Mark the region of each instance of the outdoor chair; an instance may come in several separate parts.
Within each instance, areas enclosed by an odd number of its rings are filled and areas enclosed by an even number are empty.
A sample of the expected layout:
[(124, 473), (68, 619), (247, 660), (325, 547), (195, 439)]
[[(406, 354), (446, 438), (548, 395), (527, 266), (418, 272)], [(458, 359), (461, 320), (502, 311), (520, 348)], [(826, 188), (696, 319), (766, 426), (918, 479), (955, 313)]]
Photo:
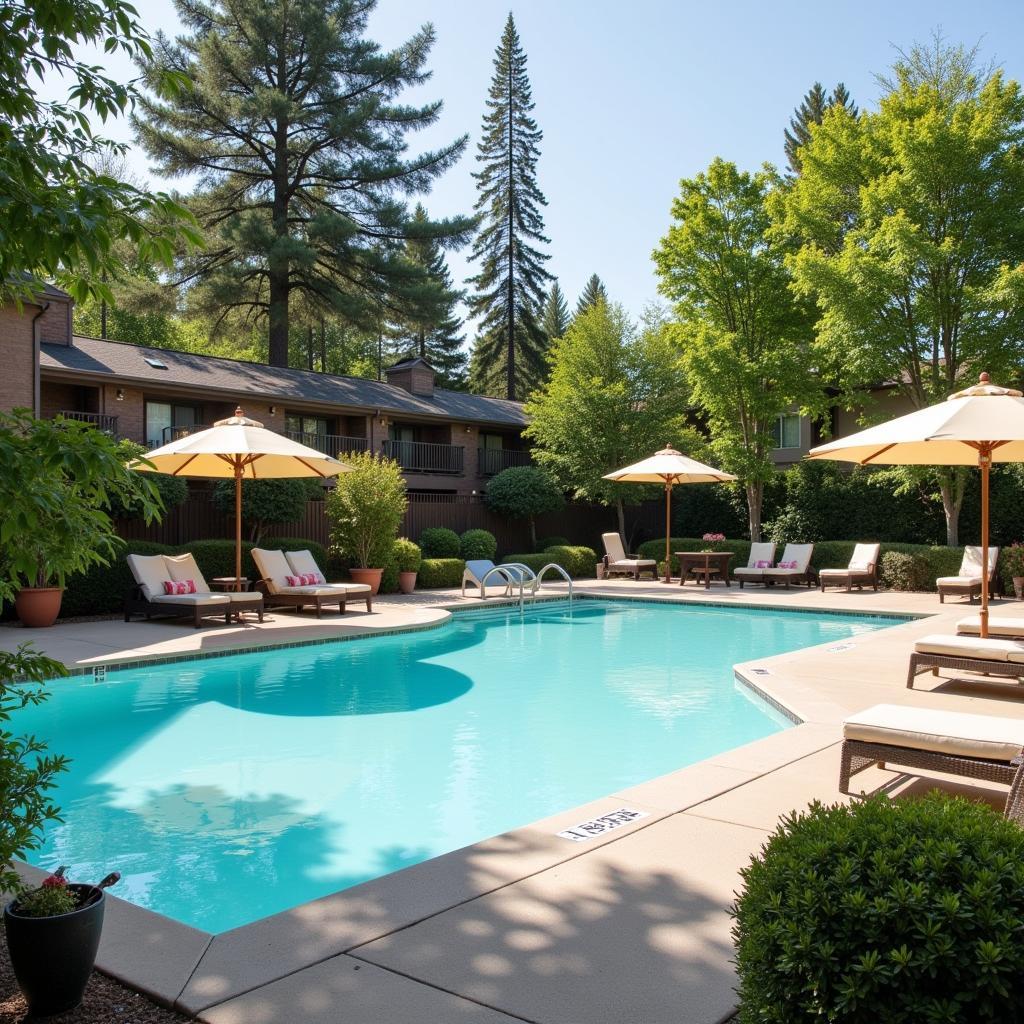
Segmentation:
[(924, 708), (882, 704), (860, 712), (844, 720), (839, 786), (840, 792), (849, 794), (850, 776), (874, 764), (884, 768), (886, 764), (938, 772), (1010, 785), (1004, 813), (1008, 818), (1024, 824), (1024, 800), (1021, 793), (1024, 776), (1021, 767), (1024, 751), (1024, 720)]
[(131, 554), (125, 559), (136, 583), (126, 595), (124, 603), (125, 622), (130, 621), (132, 615), (144, 615), (147, 620), (155, 616), (191, 616), (195, 627), (200, 628), (203, 618), (224, 615), (226, 624), (243, 611), (255, 611), (262, 623), (264, 607), (262, 595), (255, 593), (212, 592), (191, 554), (178, 556), (160, 555), (147, 556)]
[(745, 582), (751, 582), (764, 583), (764, 572), (773, 565), (776, 546), (773, 542), (756, 542), (751, 544), (747, 565), (738, 567), (733, 570), (733, 578), (739, 581), (741, 590)]
[[(1003, 638), (1017, 638), (1024, 639), (1024, 618), (989, 618), (988, 625), (988, 632), (990, 637)], [(980, 635), (980, 617), (976, 616), (959, 620), (956, 627), (958, 635), (976, 636)]]
[(638, 582), (642, 573), (648, 572), (655, 581), (658, 577), (657, 560), (640, 558), (635, 555), (626, 556), (621, 536), (616, 532), (602, 533), (602, 538), (605, 551), (604, 561), (605, 569), (605, 575), (608, 579), (613, 575), (630, 575)]
[(503, 586), (504, 596), (508, 596), (511, 592), (512, 583), (509, 575), (490, 560), (482, 559), (480, 560), (470, 560), (466, 562), (462, 580), (462, 596), (465, 597), (467, 584), (478, 589), (481, 600), (486, 598), (486, 586)]
[[(981, 594), (983, 572), (982, 567), (982, 550), (980, 546), (966, 546), (958, 575), (938, 578), (936, 582), (940, 603), (944, 603), (945, 595), (966, 594), (972, 604), (976, 595)], [(989, 547), (988, 585), (990, 598), (994, 596), (999, 547)]]
[(783, 583), (787, 589), (794, 583), (806, 583), (808, 587), (812, 586), (815, 574), (809, 565), (813, 554), (813, 544), (787, 544), (781, 557), (774, 568), (764, 570), (764, 579), (767, 584)]
[[(338, 605), (340, 615), (345, 613), (347, 599), (365, 600), (367, 612), (372, 611), (372, 588), (366, 584), (322, 582), (326, 579), (309, 551), (290, 552), (253, 548), (252, 556), (261, 578), (256, 585), (264, 595), (268, 606), (292, 608), (300, 612), (308, 605), (313, 607), (318, 618), (322, 617), (323, 606)], [(293, 582), (303, 576), (313, 576), (321, 582), (302, 584)]]
[(937, 676), (939, 667), (1009, 678), (1024, 678), (1024, 643), (1001, 637), (980, 638), (976, 636), (933, 634), (917, 640), (910, 658), (906, 687), (912, 689), (917, 675), (929, 670)]
[(866, 583), (878, 591), (878, 567), (880, 551), (880, 544), (860, 543), (855, 546), (854, 551), (846, 568), (827, 568), (818, 570), (819, 589), (823, 592), (827, 584), (844, 587), (849, 593), (854, 585), (860, 591)]

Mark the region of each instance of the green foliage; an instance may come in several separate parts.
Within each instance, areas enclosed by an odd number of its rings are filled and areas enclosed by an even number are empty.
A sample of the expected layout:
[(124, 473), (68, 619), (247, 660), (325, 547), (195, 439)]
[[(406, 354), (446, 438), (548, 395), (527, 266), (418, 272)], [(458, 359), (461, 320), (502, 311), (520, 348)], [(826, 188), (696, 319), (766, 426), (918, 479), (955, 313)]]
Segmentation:
[[(149, 473), (146, 478), (158, 494), (160, 506), (165, 513), (182, 504), (188, 496), (188, 484), (186, 479), (161, 473)], [(146, 503), (137, 498), (126, 505), (116, 495), (111, 501), (109, 512), (111, 517), (133, 520), (144, 519), (147, 512)], [(118, 443), (118, 453), (123, 462), (145, 458), (147, 450), (142, 444), (122, 438)]]
[(69, 889), (66, 885), (45, 885), (25, 892), (18, 898), (17, 911), (19, 915), (30, 917), (49, 917), (69, 913), (78, 908), (78, 899), (74, 891)]
[(999, 557), (999, 568), (1003, 584), (1004, 593), (1014, 594), (1013, 581), (1014, 577), (1024, 577), (1024, 544), (1016, 542), (1009, 546), (1001, 549)]
[(460, 557), (461, 545), (459, 535), (451, 529), (440, 527), (431, 527), (422, 531), (419, 541), (424, 557), (431, 559), (451, 559)]
[(554, 339), (563, 337), (570, 325), (571, 319), (564, 295), (556, 279), (552, 284), (544, 303), (541, 319), (541, 327), (544, 333), (548, 347)]
[(0, 562), (0, 600), (10, 600), (21, 586), (65, 585), (67, 578), (94, 565), (107, 563), (122, 544), (114, 530), (109, 510), (114, 502), (138, 508), (148, 522), (159, 510), (157, 491), (145, 478), (145, 474), (128, 469), (123, 463), (117, 441), (79, 421), (35, 420), (24, 410), (9, 413), (0, 413), (0, 483), (0, 544), (5, 556)]
[(520, 563), (525, 565), (535, 573), (539, 572), (545, 565), (552, 561), (551, 557), (546, 553), (514, 553), (503, 556), (501, 563)]
[(394, 542), (392, 558), (398, 572), (418, 572), (423, 560), (422, 552), (419, 546), (407, 538), (399, 538)]
[(460, 536), (460, 555), (465, 561), (476, 560), (493, 560), (497, 551), (497, 541), (493, 534), (483, 529), (469, 529)]
[[(269, 524), (291, 524), (302, 518), (307, 502), (322, 495), (323, 489), (318, 478), (270, 479), (242, 480), (242, 523), (248, 528), (250, 540), (259, 546), (264, 531)], [(213, 490), (213, 502), (218, 511), (227, 516), (234, 517), (236, 496), (234, 479), (218, 481)]]
[(351, 472), (341, 474), (336, 480), (336, 486), (326, 495), (325, 510), (329, 521), (332, 548), (352, 561), (356, 568), (382, 568), (387, 564), (407, 506), (406, 485), (398, 461), (378, 458), (372, 452), (356, 452), (346, 456), (346, 463), (353, 467)]
[[(749, 527), (743, 487), (738, 484), (725, 483), (713, 485), (678, 486), (674, 488), (672, 500), (672, 523), (673, 531), (685, 536), (701, 536), (706, 532), (722, 532), (728, 537), (740, 537), (748, 533)], [(766, 486), (762, 508), (764, 518), (771, 518), (774, 506), (773, 495), (779, 486)]]
[(529, 520), (531, 545), (536, 548), (535, 517), (559, 509), (564, 506), (564, 495), (554, 478), (543, 468), (536, 466), (509, 467), (495, 475), (487, 486), (485, 500), (489, 508), (497, 513), (514, 519), (525, 518)]
[(554, 545), (545, 549), (543, 553), (548, 562), (554, 562), (560, 565), (574, 578), (594, 578), (596, 569), (597, 553), (590, 547), (574, 545)]
[[(48, 280), (64, 284), (77, 299), (111, 295), (105, 281), (123, 268), (116, 243), (129, 238), (145, 257), (170, 265), (175, 243), (195, 238), (187, 213), (165, 193), (154, 194), (109, 175), (100, 164), (108, 153), (123, 153), (128, 147), (93, 134), (92, 117), (105, 121), (128, 112), (138, 95), (133, 84), (121, 84), (104, 74), (101, 65), (81, 63), (76, 54), (92, 45), (133, 57), (147, 57), (151, 47), (133, 6), (116, 0), (18, 0), (4, 4), (0, 27), (0, 180), (4, 197), (4, 214), (0, 226), (0, 299), (15, 296), (31, 299)], [(67, 98), (47, 100), (38, 85), (64, 81)], [(176, 74), (153, 79), (153, 87), (166, 92), (182, 83)]]
[(538, 541), (537, 547), (539, 552), (546, 552), (550, 547), (569, 546), (571, 543), (569, 539), (561, 536), (551, 536)]
[(417, 588), (422, 589), (455, 588), (461, 585), (462, 577), (465, 567), (465, 562), (458, 558), (423, 558), (417, 577)]
[[(67, 618), (106, 614), (120, 611), (123, 607), (125, 596), (135, 582), (126, 562), (126, 555), (172, 554), (176, 551), (172, 546), (144, 541), (126, 542), (107, 563), (95, 563), (84, 571), (69, 578), (61, 606), (61, 616)], [(234, 575), (233, 553), (230, 570), (222, 575)]]
[(322, 545), (314, 541), (302, 538), (291, 538), (265, 537), (260, 546), (269, 550), (280, 550), (286, 552), (309, 550), (316, 563), (329, 582), (338, 580), (342, 575), (341, 563)]
[[(711, 546), (700, 537), (692, 538), (672, 537), (670, 541), (670, 560), (672, 573), (678, 575), (679, 566), (675, 551), (699, 551)], [(734, 557), (730, 564), (730, 569), (740, 565), (746, 565), (749, 557), (750, 541), (739, 539), (715, 542), (716, 549), (733, 552)], [(664, 569), (665, 538), (645, 541), (637, 547), (638, 557), (657, 559), (663, 575)]]
[(945, 1024), (958, 1021), (1003, 1022), (1014, 1019), (1024, 996), (1024, 831), (983, 804), (933, 793), (922, 798), (893, 801), (879, 794), (849, 807), (813, 804), (807, 812), (787, 816), (742, 875), (743, 885), (734, 908), (740, 1024), (793, 1024), (827, 1021), (885, 1021), (891, 1024)]
[(800, 149), (809, 142), (814, 127), (821, 124), (826, 111), (832, 106), (838, 104), (846, 108), (854, 118), (857, 114), (857, 107), (852, 101), (843, 83), (837, 85), (830, 97), (820, 82), (815, 82), (798, 107), (790, 121), (790, 127), (784, 133), (784, 146), (790, 170), (793, 175), (798, 175), (801, 171), (802, 165)]
[(474, 173), (479, 193), (474, 207), (479, 223), (470, 258), (479, 262), (479, 271), (468, 281), (476, 288), (468, 303), (471, 318), (479, 321), (479, 334), (473, 348), (470, 370), (472, 391), (512, 399), (525, 397), (543, 378), (546, 337), (538, 318), (545, 299), (545, 286), (551, 278), (544, 265), (549, 257), (535, 246), (546, 243), (541, 208), (547, 203), (536, 182), (536, 166), (542, 134), (531, 114), (534, 106), (526, 66), (526, 58), (510, 11), (494, 61), (494, 70), (477, 158), (482, 169)]
[(598, 275), (594, 272), (588, 280), (579, 298), (574, 315), (574, 319), (579, 317), (589, 309), (609, 301), (608, 294), (605, 286)]
[(674, 302), (677, 322), (675, 333), (694, 402), (707, 422), (712, 453), (723, 467), (739, 476), (746, 490), (750, 536), (760, 540), (763, 486), (775, 474), (773, 429), (778, 417), (796, 407), (810, 414), (826, 404), (819, 382), (808, 372), (811, 317), (809, 302), (795, 300), (784, 263), (785, 247), (768, 237), (767, 197), (781, 185), (778, 174), (769, 167), (755, 174), (741, 173), (734, 164), (716, 158), (705, 172), (681, 182), (681, 192), (671, 208), (674, 222), (654, 253), (660, 291)]
[(41, 704), (48, 695), (42, 685), (45, 681), (68, 675), (64, 665), (35, 651), (28, 645), (21, 645), (16, 652), (0, 651), (0, 892), (21, 893), (24, 888), (11, 862), (40, 847), (44, 826), (60, 820), (58, 811), (46, 794), (56, 786), (56, 778), (66, 767), (66, 758), (47, 754), (45, 745), (32, 736), (16, 736), (5, 727), (16, 712), (26, 707)]
[(882, 554), (880, 566), (880, 577), (882, 585), (888, 589), (899, 591), (922, 591), (928, 589), (927, 566), (924, 560), (909, 553), (894, 551), (889, 551)]

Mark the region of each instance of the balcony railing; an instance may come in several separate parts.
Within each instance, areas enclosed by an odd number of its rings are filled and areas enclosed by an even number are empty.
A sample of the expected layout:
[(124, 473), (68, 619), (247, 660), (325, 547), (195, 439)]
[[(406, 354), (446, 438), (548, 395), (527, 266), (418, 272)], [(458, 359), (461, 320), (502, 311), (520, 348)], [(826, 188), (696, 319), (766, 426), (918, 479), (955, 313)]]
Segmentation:
[(413, 472), (448, 474), (462, 474), (464, 464), (464, 447), (448, 444), (390, 440), (383, 440), (382, 451), (385, 456), (397, 460), (402, 469)]
[(116, 437), (117, 433), (118, 416), (99, 413), (68, 410), (60, 410), (58, 414), (66, 419), (87, 423), (106, 433)]
[(338, 435), (286, 430), (283, 434), (290, 439), (334, 458), (338, 458), (347, 453), (368, 450), (368, 440), (364, 438)]
[(516, 466), (525, 466), (531, 464), (531, 458), (529, 452), (509, 449), (483, 448), (478, 448), (478, 468), (481, 476), (492, 476), (508, 468)]
[(151, 446), (158, 447), (171, 442), (209, 428), (210, 424), (190, 424), (188, 425), (176, 425), (163, 428), (161, 432), (161, 438), (154, 444), (152, 440), (150, 442)]

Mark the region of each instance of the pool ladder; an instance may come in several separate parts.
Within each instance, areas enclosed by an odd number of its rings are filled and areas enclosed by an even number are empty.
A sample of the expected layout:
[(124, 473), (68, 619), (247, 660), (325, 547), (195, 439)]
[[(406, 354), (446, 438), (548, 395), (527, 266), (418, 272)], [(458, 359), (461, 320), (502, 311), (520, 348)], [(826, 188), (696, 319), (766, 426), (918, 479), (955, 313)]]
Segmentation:
[[(562, 566), (556, 563), (547, 563), (531, 580), (526, 580), (525, 575), (520, 572), (519, 585), (519, 606), (521, 614), (524, 609), (524, 603), (526, 596), (536, 599), (544, 577), (549, 570), (553, 570), (565, 579), (568, 585), (568, 599), (571, 605), (573, 598), (573, 587), (572, 578)], [(529, 593), (525, 589), (525, 583), (530, 583)], [(529, 568), (517, 564), (517, 568)]]

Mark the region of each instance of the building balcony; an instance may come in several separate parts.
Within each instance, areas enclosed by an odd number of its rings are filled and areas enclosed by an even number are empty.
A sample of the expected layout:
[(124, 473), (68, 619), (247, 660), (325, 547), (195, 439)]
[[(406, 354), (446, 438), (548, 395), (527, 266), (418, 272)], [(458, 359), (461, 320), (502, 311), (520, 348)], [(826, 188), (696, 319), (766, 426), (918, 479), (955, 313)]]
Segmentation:
[(203, 430), (209, 429), (210, 424), (191, 424), (187, 425), (181, 425), (171, 426), (163, 428), (159, 439), (152, 439), (149, 441), (150, 447), (159, 447)]
[(66, 419), (90, 424), (100, 431), (107, 433), (116, 438), (118, 434), (118, 416), (99, 413), (68, 410), (60, 410), (58, 415)]
[(478, 464), (480, 476), (493, 476), (510, 467), (526, 466), (531, 464), (531, 457), (529, 452), (520, 450), (489, 448), (478, 448)]
[(364, 451), (368, 450), (369, 444), (366, 438), (285, 430), (283, 435), (298, 443), (314, 449), (333, 458), (341, 458), (346, 453)]
[(464, 447), (448, 444), (390, 440), (383, 440), (382, 445), (382, 453), (387, 457), (397, 460), (402, 469), (409, 472), (438, 474), (461, 475), (464, 471)]

